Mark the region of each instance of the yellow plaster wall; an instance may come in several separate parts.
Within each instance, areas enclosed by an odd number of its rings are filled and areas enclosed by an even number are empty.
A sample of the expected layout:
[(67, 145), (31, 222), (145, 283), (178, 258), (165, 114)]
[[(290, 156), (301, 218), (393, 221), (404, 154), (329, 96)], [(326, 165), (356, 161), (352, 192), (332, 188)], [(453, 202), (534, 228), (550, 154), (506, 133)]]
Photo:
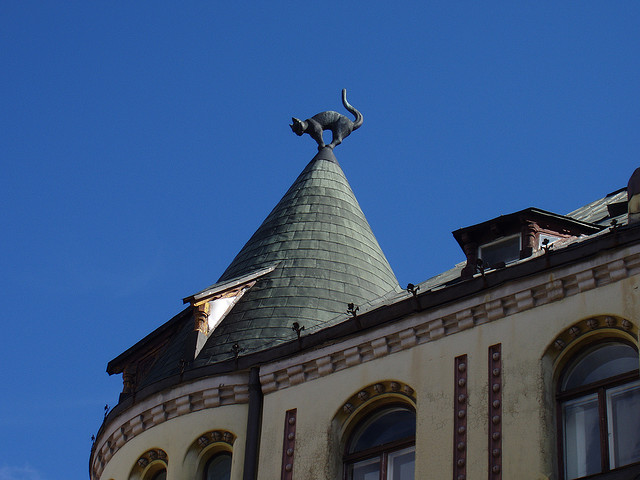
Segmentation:
[(468, 420), (467, 479), (486, 479), (488, 466), (488, 348), (497, 343), (502, 343), (503, 381), (503, 478), (527, 478), (539, 480), (555, 477), (555, 434), (553, 393), (549, 375), (543, 375), (542, 358), (547, 348), (562, 331), (579, 321), (597, 315), (611, 315), (628, 319), (637, 324), (638, 309), (637, 280), (628, 279), (475, 327), (413, 348), (355, 366), (315, 380), (274, 392), (265, 397), (259, 478), (280, 478), (285, 412), (297, 407), (297, 429), (294, 468), (295, 480), (340, 479), (341, 463), (330, 457), (342, 454), (342, 446), (336, 444), (336, 436), (331, 434), (332, 420), (347, 399), (360, 389), (382, 380), (396, 380), (406, 383), (416, 390), (417, 402), (416, 479), (425, 480), (451, 478), (453, 457), (454, 375), (454, 358), (462, 354), (468, 354)]

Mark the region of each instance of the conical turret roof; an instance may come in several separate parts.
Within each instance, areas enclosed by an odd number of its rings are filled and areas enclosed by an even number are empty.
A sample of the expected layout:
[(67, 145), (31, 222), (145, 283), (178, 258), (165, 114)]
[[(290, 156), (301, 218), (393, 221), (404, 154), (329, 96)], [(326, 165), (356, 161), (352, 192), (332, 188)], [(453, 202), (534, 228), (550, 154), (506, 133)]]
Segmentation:
[(325, 147), (311, 161), (218, 280), (218, 285), (262, 269), (275, 266), (274, 270), (260, 278), (254, 286), (243, 295), (228, 314), (210, 335), (196, 363), (214, 363), (232, 356), (232, 347), (236, 342), (245, 354), (296, 338), (291, 328), (294, 321), (305, 327), (307, 333), (345, 320), (347, 304), (363, 305), (398, 289), (398, 282), (375, 237), (331, 149)]

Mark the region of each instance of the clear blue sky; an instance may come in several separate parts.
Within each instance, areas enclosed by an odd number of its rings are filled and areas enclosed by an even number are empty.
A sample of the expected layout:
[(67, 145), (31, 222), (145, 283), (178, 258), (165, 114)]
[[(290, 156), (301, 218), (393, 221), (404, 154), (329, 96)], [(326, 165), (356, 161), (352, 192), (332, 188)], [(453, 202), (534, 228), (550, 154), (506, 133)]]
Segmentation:
[(377, 2), (205, 2), (5, 1), (0, 4), (0, 183), (2, 335), (0, 354), (0, 480), (63, 480), (88, 477), (90, 438), (100, 427), (104, 404), (115, 405), (122, 380), (104, 373), (107, 362), (184, 308), (181, 299), (213, 283), (317, 150), (309, 136), (298, 138), (288, 128), (291, 116), (305, 118), (324, 110), (341, 110), (340, 89), (348, 88), (350, 102), (364, 113), (365, 121), (335, 152), (402, 286), (423, 281), (464, 258), (451, 234), (453, 230), (532, 206), (563, 214), (623, 186), (640, 162), (640, 2)]

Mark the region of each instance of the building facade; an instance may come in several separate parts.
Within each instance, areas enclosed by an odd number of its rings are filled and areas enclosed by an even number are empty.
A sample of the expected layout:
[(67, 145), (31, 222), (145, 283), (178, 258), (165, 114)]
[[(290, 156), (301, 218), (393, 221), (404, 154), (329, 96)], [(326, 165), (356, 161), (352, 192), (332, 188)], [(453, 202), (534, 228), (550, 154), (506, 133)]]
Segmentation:
[(290, 480), (525, 479), (640, 479), (640, 382), (638, 378), (638, 327), (640, 308), (640, 224), (633, 223), (635, 200), (628, 201), (626, 187), (565, 216), (531, 208), (453, 232), (467, 261), (421, 284), (400, 287), (365, 218), (332, 151), (328, 146), (317, 154), (215, 284), (185, 299), (187, 308), (109, 363), (107, 372), (124, 376), (119, 404), (105, 417), (90, 454), (91, 480), (282, 479)]

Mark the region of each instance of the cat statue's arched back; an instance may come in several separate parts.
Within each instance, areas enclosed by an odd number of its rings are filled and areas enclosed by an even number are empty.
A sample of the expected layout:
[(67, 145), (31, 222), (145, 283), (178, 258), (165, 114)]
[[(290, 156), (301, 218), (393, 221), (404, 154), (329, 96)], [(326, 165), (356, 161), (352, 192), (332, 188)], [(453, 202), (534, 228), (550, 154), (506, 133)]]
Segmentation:
[[(342, 101), (345, 108), (355, 116), (355, 122), (343, 115), (334, 111), (327, 111), (319, 113), (308, 119), (303, 121), (294, 117), (290, 126), (293, 132), (300, 136), (307, 132), (318, 144), (319, 150), (325, 147), (332, 149), (339, 144), (353, 131), (360, 127), (363, 122), (363, 117), (361, 113), (347, 102), (346, 89), (342, 89)], [(332, 141), (329, 145), (325, 145), (323, 134), (323, 130), (330, 130), (333, 136)]]

